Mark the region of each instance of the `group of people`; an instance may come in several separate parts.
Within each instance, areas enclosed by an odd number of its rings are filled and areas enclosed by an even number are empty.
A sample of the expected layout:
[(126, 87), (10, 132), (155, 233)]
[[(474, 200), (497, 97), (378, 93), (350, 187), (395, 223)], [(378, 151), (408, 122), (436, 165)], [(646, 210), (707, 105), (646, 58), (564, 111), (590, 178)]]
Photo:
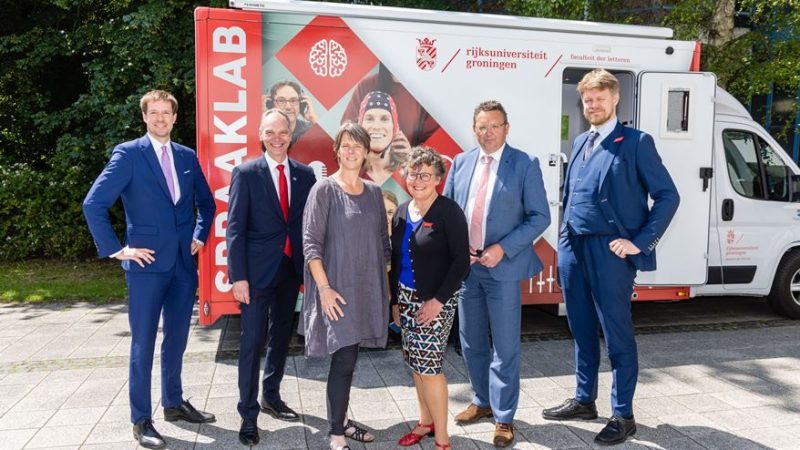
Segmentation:
[[(241, 338), (238, 369), (240, 442), (251, 447), (259, 442), (258, 412), (292, 422), (301, 417), (281, 399), (280, 390), (299, 286), (305, 285), (300, 327), (308, 357), (331, 357), (326, 389), (330, 444), (332, 450), (348, 450), (348, 439), (364, 442), (376, 440), (373, 433), (347, 416), (353, 375), (360, 347), (385, 347), (389, 319), (402, 329), (402, 354), (416, 389), (419, 421), (397, 444), (410, 447), (431, 436), (436, 449), (449, 450), (447, 382), (442, 368), (447, 339), (457, 313), (464, 359), (474, 396), (467, 408), (454, 417), (458, 424), (472, 423), (485, 417), (495, 419), (494, 446), (506, 447), (515, 441), (513, 421), (520, 395), (520, 283), (543, 270), (532, 244), (551, 223), (539, 161), (505, 142), (511, 125), (501, 103), (487, 100), (475, 107), (472, 126), (478, 146), (457, 156), (446, 177), (443, 157), (430, 147), (412, 147), (402, 162), (402, 176), (410, 199), (399, 204), (363, 175), (370, 162), (373, 134), (357, 123), (345, 122), (335, 137), (334, 150), (339, 170), (320, 180), (309, 167), (288, 157), (294, 123), (284, 111), (275, 108), (265, 111), (258, 131), (265, 155), (235, 167), (231, 179), (227, 234), (229, 277), (235, 299), (241, 303)], [(542, 413), (549, 420), (595, 419), (600, 357), (599, 330), (603, 331), (612, 365), (612, 416), (595, 439), (599, 444), (620, 444), (636, 431), (632, 402), (638, 367), (629, 303), (636, 271), (655, 269), (655, 247), (677, 209), (679, 197), (649, 135), (620, 124), (615, 115), (620, 86), (612, 74), (600, 69), (588, 73), (578, 86), (591, 129), (575, 140), (564, 186), (564, 215), (558, 247), (559, 278), (575, 343), (576, 396)], [(122, 259), (130, 294), (129, 313), (131, 327), (130, 394), (134, 438), (146, 448), (163, 448), (166, 442), (153, 426), (150, 396), (150, 373), (159, 318), (163, 313), (162, 394), (165, 421), (211, 422), (215, 416), (198, 410), (182, 397), (180, 374), (198, 278), (190, 257), (203, 247), (214, 212), (214, 201), (194, 153), (168, 139), (177, 115), (177, 101), (165, 91), (151, 91), (140, 100), (148, 135), (118, 146), (84, 201), (84, 210), (100, 255)], [(121, 195), (128, 220), (125, 246), (118, 242), (108, 218), (108, 209)], [(259, 377), (261, 349), (268, 348), (261, 381)], [(368, 96), (366, 102), (387, 100), (379, 96)]]

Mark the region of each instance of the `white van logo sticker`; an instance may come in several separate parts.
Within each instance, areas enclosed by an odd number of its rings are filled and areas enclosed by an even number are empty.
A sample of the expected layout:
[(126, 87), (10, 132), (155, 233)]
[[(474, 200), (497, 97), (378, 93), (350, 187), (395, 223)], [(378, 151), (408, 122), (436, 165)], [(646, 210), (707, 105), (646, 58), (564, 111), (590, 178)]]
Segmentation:
[(417, 57), (416, 62), (418, 66), (421, 70), (426, 71), (433, 69), (436, 65), (437, 49), (435, 45), (436, 39), (427, 38), (417, 39), (418, 43), (416, 50)]
[(338, 77), (343, 74), (347, 66), (347, 54), (343, 46), (333, 39), (323, 39), (314, 44), (309, 52), (308, 60), (311, 70), (317, 75), (323, 77)]

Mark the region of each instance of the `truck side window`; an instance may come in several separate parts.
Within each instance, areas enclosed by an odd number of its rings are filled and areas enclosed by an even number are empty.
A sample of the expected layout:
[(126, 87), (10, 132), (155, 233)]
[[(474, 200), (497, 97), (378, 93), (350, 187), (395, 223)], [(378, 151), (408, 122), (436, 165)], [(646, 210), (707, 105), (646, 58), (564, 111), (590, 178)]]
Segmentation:
[(722, 137), (728, 172), (734, 190), (739, 194), (748, 198), (777, 201), (789, 201), (790, 192), (789, 185), (791, 171), (782, 160), (779, 154), (772, 149), (766, 141), (750, 132), (738, 130), (724, 130)]

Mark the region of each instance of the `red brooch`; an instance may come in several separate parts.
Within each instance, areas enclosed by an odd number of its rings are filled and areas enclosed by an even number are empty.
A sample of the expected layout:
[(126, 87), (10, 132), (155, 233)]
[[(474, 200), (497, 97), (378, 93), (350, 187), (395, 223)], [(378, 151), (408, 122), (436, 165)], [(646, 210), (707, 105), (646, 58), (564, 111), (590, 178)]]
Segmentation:
[(613, 141), (613, 143), (617, 143), (622, 141), (624, 138), (624, 136), (621, 136), (617, 138)]
[(433, 227), (433, 223), (431, 222), (424, 222), (423, 221), (422, 226), (426, 228), (431, 228)]

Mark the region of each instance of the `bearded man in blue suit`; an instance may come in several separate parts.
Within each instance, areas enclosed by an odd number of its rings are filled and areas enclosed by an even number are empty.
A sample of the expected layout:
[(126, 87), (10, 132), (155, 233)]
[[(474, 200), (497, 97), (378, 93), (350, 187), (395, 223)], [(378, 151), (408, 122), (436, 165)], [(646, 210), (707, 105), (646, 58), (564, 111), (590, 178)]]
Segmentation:
[[(177, 101), (169, 92), (156, 90), (146, 93), (139, 102), (147, 132), (144, 137), (115, 146), (109, 161), (90, 189), (83, 203), (84, 214), (100, 256), (120, 259), (125, 273), (129, 296), (128, 313), (132, 337), (129, 370), (129, 393), (134, 437), (143, 447), (159, 449), (165, 447), (165, 441), (153, 426), (151, 404), (151, 371), (159, 318), (163, 316), (163, 342), (161, 348), (161, 401), (166, 421), (184, 420), (193, 423), (211, 422), (216, 420), (212, 414), (199, 411), (183, 398), (181, 380), (182, 360), (187, 342), (198, 279), (193, 257), (205, 244), (215, 211), (215, 202), (194, 151), (170, 140), (171, 131), (177, 119)], [(125, 246), (120, 242), (111, 225), (108, 211), (121, 196), (126, 218)]]
[[(638, 359), (630, 306), (636, 270), (651, 271), (656, 269), (655, 248), (679, 206), (679, 194), (656, 150), (653, 138), (645, 133), (622, 125), (616, 118), (616, 107), (619, 101), (619, 82), (613, 75), (601, 68), (587, 73), (578, 85), (585, 116), (591, 124), (591, 130), (576, 137), (564, 185), (564, 212), (558, 248), (559, 279), (564, 296), (569, 324), (575, 343), (577, 384), (575, 398), (568, 399), (560, 405), (543, 411), (543, 417), (550, 420), (593, 419), (597, 417), (596, 403), (600, 357), (599, 330), (602, 329), (612, 367), (611, 418), (594, 440), (601, 445), (620, 444), (636, 432), (632, 403), (638, 375)], [(648, 207), (648, 196), (653, 199), (653, 207)]]
[(465, 212), (469, 228), (471, 267), (459, 299), (459, 326), (463, 355), (475, 396), (469, 406), (454, 418), (459, 423), (471, 423), (483, 417), (494, 416), (496, 424), (493, 444), (503, 448), (514, 441), (513, 420), (518, 405), (520, 381), (520, 332), (521, 312), (520, 281), (531, 277), (542, 270), (542, 264), (534, 252), (533, 242), (550, 224), (549, 209), (538, 159), (508, 145), (505, 140), (510, 127), (505, 109), (498, 101), (484, 101), (474, 109), (473, 128), (479, 147), (456, 156), (445, 184), (444, 195), (456, 201)]

